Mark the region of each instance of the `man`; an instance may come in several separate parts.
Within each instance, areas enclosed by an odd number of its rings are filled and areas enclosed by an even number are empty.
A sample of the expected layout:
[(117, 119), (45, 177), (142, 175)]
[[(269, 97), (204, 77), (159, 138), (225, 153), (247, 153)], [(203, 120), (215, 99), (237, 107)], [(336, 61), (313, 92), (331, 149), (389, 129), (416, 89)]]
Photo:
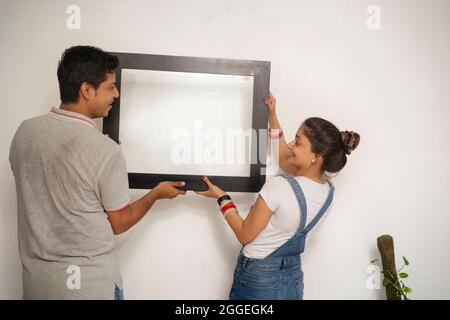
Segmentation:
[(23, 281), (24, 299), (123, 299), (121, 275), (117, 264), (114, 243), (114, 234), (124, 233), (141, 219), (157, 200), (173, 198), (186, 192), (176, 188), (185, 184), (181, 182), (162, 182), (139, 200), (130, 204), (126, 164), (119, 145), (98, 131), (92, 119), (107, 116), (114, 99), (120, 97), (115, 84), (115, 70), (119, 63), (118, 58), (97, 48), (86, 46), (76, 46), (65, 50), (59, 63), (57, 72), (60, 90), (61, 104), (59, 108), (52, 108), (48, 114), (23, 121), (17, 131), (10, 146), (10, 162), (15, 178), (18, 208), (19, 246), (23, 269)]

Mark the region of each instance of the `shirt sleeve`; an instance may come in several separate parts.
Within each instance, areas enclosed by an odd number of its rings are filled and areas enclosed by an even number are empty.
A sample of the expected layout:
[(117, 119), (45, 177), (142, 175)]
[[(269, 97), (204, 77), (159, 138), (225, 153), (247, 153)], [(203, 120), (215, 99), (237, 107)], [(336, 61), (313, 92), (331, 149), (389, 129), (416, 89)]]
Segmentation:
[(105, 211), (117, 211), (127, 206), (130, 202), (128, 178), (126, 163), (121, 151), (119, 150), (107, 162), (102, 171), (98, 182), (100, 198), (101, 203)]
[(280, 190), (282, 190), (281, 186), (282, 180), (281, 182), (282, 177), (276, 176), (278, 177), (273, 177), (267, 180), (266, 182), (260, 191), (259, 194), (264, 200), (269, 209), (273, 212), (275, 212), (278, 208), (280, 204), (280, 193), (279, 195)]

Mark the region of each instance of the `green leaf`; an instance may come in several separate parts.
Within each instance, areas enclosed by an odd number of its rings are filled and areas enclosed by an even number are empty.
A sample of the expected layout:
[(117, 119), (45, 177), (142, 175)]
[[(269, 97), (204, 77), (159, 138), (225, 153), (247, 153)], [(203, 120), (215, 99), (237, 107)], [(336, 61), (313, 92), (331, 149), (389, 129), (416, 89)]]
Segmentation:
[(392, 284), (391, 280), (389, 278), (385, 277), (383, 281), (383, 286), (386, 287), (390, 284)]
[(403, 290), (405, 294), (408, 294), (412, 292), (413, 291), (412, 288), (408, 287), (404, 286), (406, 287), (403, 287)]
[(403, 256), (403, 258), (405, 265), (409, 266), (407, 265), (409, 265), (409, 261)]
[(409, 275), (407, 273), (403, 272), (399, 274), (400, 278), (404, 278), (403, 279), (408, 277)]
[(371, 261), (370, 260), (370, 264), (373, 264), (377, 262), (379, 260), (375, 259)]

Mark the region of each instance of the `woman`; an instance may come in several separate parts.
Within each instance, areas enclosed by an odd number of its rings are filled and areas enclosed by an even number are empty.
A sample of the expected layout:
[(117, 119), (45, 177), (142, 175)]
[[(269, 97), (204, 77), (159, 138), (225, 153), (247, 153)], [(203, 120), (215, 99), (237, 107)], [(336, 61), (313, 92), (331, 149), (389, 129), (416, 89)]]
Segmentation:
[(205, 196), (217, 199), (222, 214), (243, 246), (236, 265), (233, 284), (229, 296), (231, 300), (252, 299), (303, 299), (303, 273), (301, 267), (301, 254), (304, 250), (306, 236), (317, 224), (329, 207), (333, 199), (334, 187), (328, 179), (327, 173), (337, 173), (346, 165), (347, 157), (358, 145), (360, 138), (359, 134), (347, 131), (341, 132), (330, 122), (320, 118), (308, 118), (298, 129), (294, 140), (287, 144), (276, 115), (276, 99), (270, 94), (264, 101), (268, 109), (271, 140), (279, 144), (279, 166), (287, 174), (269, 179), (261, 190), (257, 199), (246, 218), (242, 219), (230, 196), (209, 181), (207, 177), (203, 178), (208, 187), (208, 191), (196, 193)]

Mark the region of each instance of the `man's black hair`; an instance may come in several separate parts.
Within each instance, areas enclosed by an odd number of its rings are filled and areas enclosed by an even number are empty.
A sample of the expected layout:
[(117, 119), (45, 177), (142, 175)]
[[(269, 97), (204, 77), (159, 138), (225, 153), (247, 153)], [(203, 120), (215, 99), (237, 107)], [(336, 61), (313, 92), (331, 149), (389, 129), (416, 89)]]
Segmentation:
[(85, 82), (92, 84), (96, 90), (101, 82), (105, 81), (108, 73), (113, 72), (119, 65), (118, 57), (105, 52), (98, 48), (90, 46), (74, 46), (65, 50), (62, 55), (58, 65), (57, 75), (59, 83), (61, 103), (74, 103), (78, 102), (79, 96), (79, 90), (82, 83)]

